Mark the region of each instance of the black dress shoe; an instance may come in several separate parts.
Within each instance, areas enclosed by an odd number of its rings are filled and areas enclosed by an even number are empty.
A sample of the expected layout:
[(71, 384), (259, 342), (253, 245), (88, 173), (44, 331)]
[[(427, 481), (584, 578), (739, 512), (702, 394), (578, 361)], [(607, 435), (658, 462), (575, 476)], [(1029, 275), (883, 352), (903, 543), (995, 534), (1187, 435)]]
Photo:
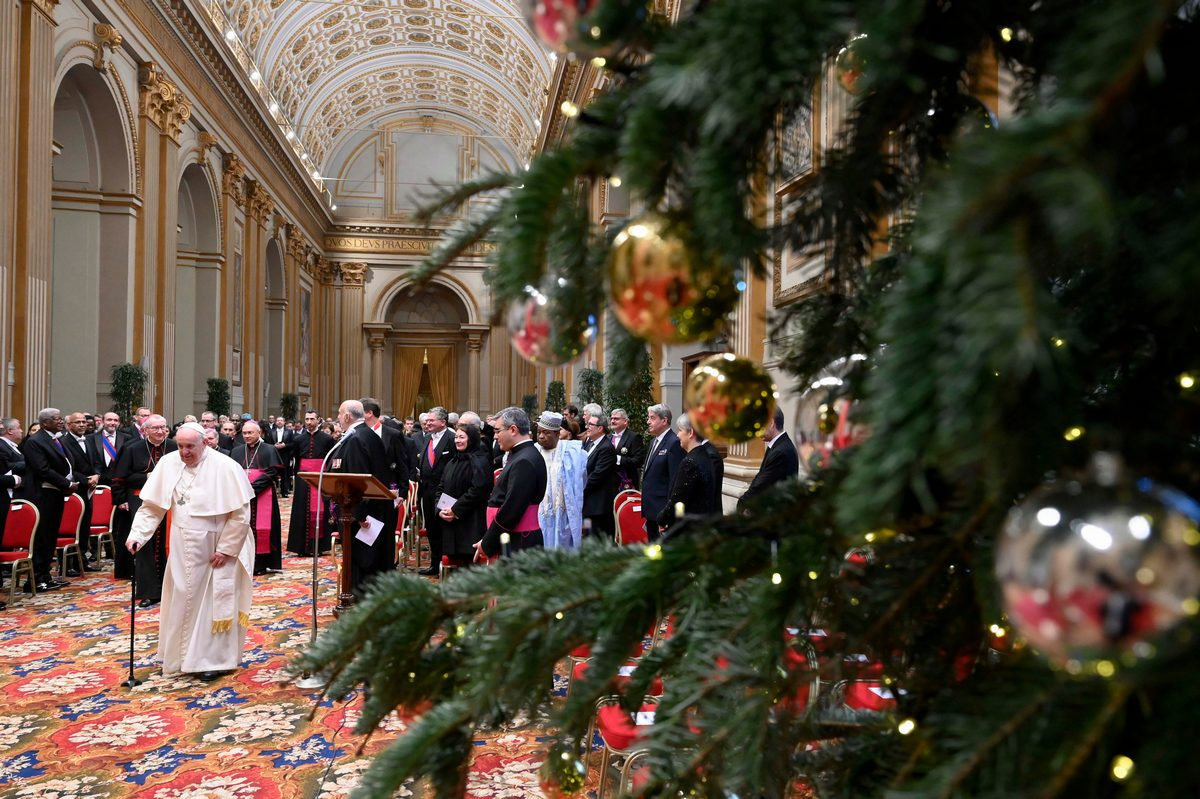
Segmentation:
[(221, 671), (204, 671), (206, 672), (196, 673), (194, 676), (198, 679), (204, 682), (212, 682), (224, 676), (227, 672)]
[(64, 587), (71, 584), (66, 580), (58, 578), (53, 578), (48, 582), (52, 585), (59, 588)]
[(7, 603), (2, 601), (0, 601), (0, 610), (5, 610), (7, 607)]
[(417, 571), (417, 574), (423, 576), (436, 576), (439, 574), (439, 570), (435, 568), (430, 567), (430, 568), (421, 569)]
[(39, 592), (45, 592), (59, 589), (59, 586), (51, 583), (43, 582), (38, 582), (32, 587), (27, 581), (23, 588), (24, 593), (33, 593), (33, 588), (35, 588)]
[(104, 570), (100, 567), (89, 563), (85, 565), (84, 570), (86, 572), (100, 572)]
[(154, 606), (158, 604), (159, 600), (153, 600), (148, 598), (144, 598), (139, 600), (137, 604), (138, 608), (149, 608)]
[(71, 568), (73, 569), (68, 569), (65, 573), (66, 576), (72, 578), (77, 578), (81, 576), (81, 572), (77, 569)]

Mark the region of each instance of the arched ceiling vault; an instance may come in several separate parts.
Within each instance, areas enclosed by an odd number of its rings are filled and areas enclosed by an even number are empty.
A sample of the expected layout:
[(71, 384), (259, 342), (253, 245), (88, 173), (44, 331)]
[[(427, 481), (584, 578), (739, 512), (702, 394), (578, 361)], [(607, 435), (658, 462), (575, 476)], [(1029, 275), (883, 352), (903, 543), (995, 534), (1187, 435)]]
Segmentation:
[(209, 17), (224, 16), (227, 40), (256, 87), (264, 95), (284, 133), (291, 132), (297, 153), (307, 153), (309, 167), (324, 176), (336, 174), (342, 165), (329, 162), (339, 151), (340, 144), (362, 130), (386, 127), (397, 120), (430, 117), (462, 120), (510, 155), (513, 165), (526, 161), (536, 141), (555, 61), (528, 31), (520, 12), (520, 0), (206, 0)]

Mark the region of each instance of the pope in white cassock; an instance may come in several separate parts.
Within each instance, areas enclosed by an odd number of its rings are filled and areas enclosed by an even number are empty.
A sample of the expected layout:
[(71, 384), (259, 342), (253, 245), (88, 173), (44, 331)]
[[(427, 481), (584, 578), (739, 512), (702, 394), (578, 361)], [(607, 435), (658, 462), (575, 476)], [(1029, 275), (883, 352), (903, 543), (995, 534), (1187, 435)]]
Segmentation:
[(169, 510), (169, 552), (161, 602), (158, 654), (165, 676), (185, 671), (208, 682), (239, 666), (249, 621), (254, 557), (254, 536), (249, 524), (249, 504), (255, 497), (244, 470), (232, 459), (203, 445), (203, 427), (187, 422), (176, 432), (177, 451), (164, 455), (141, 490), (141, 506), (133, 521), (127, 544), (132, 551), (148, 542)]

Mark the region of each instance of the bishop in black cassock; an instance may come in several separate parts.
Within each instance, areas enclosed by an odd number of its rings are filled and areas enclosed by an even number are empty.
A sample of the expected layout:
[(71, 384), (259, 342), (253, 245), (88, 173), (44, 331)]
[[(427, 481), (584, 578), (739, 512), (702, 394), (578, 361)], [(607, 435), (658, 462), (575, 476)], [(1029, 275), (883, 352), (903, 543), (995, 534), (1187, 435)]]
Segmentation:
[(147, 545), (139, 549), (135, 557), (128, 555), (125, 544), (130, 530), (133, 516), (142, 504), (138, 494), (162, 456), (177, 449), (175, 442), (167, 437), (166, 420), (160, 416), (149, 416), (143, 424), (144, 439), (131, 440), (120, 452), (112, 470), (113, 503), (116, 510), (112, 530), (116, 546), (114, 570), (114, 577), (129, 579), (136, 573), (137, 595), (145, 607), (160, 601), (167, 556), (167, 537), (165, 520)]
[[(321, 525), (320, 553), (330, 551), (331, 544), (329, 518), (329, 501), (316, 496), (315, 490), (305, 481), (297, 478), (295, 482), (286, 550), (304, 556), (312, 556), (311, 543), (315, 537), (317, 520), (320, 515), (327, 521)], [(291, 452), (297, 465), (297, 472), (316, 472), (320, 470), (323, 460), (337, 442), (332, 436), (318, 429), (319, 420), (315, 412), (308, 412), (305, 419), (305, 428), (292, 439)]]
[(282, 571), (281, 519), (278, 497), (275, 490), (275, 480), (282, 467), (282, 460), (273, 445), (262, 440), (260, 426), (252, 420), (243, 425), (242, 432), (244, 443), (234, 447), (230, 454), (231, 458), (245, 470), (256, 498), (250, 505), (250, 525), (255, 537), (255, 550), (254, 575), (261, 575), (269, 570)]

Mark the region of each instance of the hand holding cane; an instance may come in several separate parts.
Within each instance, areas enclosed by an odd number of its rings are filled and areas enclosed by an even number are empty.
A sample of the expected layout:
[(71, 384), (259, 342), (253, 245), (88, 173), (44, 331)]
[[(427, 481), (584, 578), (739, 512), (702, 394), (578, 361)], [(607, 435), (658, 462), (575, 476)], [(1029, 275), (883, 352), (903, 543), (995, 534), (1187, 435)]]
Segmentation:
[[(136, 678), (134, 672), (135, 619), (136, 609), (136, 566), (131, 581), (130, 614), (129, 666), (129, 678), (121, 685), (130, 688), (140, 685), (142, 681)], [(138, 544), (130, 542), (128, 547), (135, 556), (138, 549)]]

